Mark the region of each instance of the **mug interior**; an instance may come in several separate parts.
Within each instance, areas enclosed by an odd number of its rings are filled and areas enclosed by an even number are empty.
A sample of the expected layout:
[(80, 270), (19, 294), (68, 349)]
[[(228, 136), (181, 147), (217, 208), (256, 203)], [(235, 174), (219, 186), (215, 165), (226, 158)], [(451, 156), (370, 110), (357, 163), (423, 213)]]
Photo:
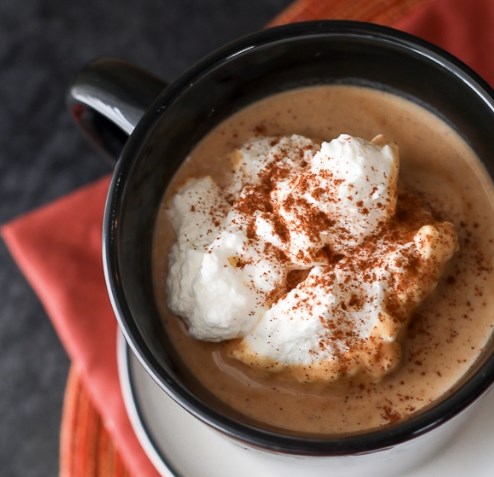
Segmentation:
[(300, 24), (268, 30), (241, 40), (216, 52), (191, 69), (160, 96), (132, 134), (116, 169), (108, 201), (105, 222), (105, 254), (107, 277), (120, 324), (134, 351), (161, 387), (185, 408), (209, 424), (227, 434), (257, 447), (289, 453), (333, 455), (365, 452), (387, 447), (420, 434), (452, 417), (482, 394), (494, 379), (494, 360), (491, 341), (468, 374), (441, 401), (403, 421), (370, 431), (346, 436), (326, 436), (302, 435), (249, 420), (217, 400), (190, 376), (185, 376), (164, 331), (154, 297), (151, 269), (152, 236), (157, 213), (163, 195), (175, 172), (197, 143), (221, 121), (255, 101), (280, 92), (311, 85), (339, 84), (363, 86), (386, 91), (409, 99), (434, 113), (457, 131), (483, 162), (490, 175), (494, 178), (494, 133), (494, 101), (490, 88), (466, 67), (448, 55), (410, 36), (387, 28), (355, 22), (332, 21)]

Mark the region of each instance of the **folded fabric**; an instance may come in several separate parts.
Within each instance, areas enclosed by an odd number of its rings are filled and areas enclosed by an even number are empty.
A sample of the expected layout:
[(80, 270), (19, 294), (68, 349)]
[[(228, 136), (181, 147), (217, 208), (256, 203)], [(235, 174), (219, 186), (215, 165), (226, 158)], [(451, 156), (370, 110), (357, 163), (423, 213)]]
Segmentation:
[(399, 29), (412, 33), (441, 47), (455, 55), (481, 75), (490, 85), (494, 86), (494, 63), (492, 55), (494, 50), (494, 2), (490, 0), (439, 0), (430, 2), (419, 7), (415, 13), (396, 22), (393, 26)]
[[(110, 178), (106, 177), (99, 181), (36, 211), (17, 219), (3, 227), (2, 234), (14, 258), (43, 303), (71, 359), (78, 371), (104, 422), (133, 475), (141, 477), (158, 475), (136, 440), (126, 414), (119, 387), (116, 358), (116, 323), (107, 294), (103, 274), (101, 254), (101, 228), (104, 204)], [(376, 18), (376, 22), (390, 17), (395, 20), (394, 26), (427, 39), (457, 55), (494, 85), (494, 62), (491, 55), (494, 50), (494, 2), (490, 0), (450, 0), (414, 1), (412, 10), (410, 0), (404, 5), (412, 11), (406, 17), (398, 20), (396, 14), (386, 17), (380, 9), (381, 16), (355, 16), (356, 19)], [(311, 18), (316, 10), (318, 17), (330, 18), (336, 1), (327, 1), (327, 9), (322, 8), (323, 0), (299, 1), (279, 19), (283, 22)], [(387, 2), (368, 2), (361, 5), (388, 4), (388, 14), (400, 0)]]

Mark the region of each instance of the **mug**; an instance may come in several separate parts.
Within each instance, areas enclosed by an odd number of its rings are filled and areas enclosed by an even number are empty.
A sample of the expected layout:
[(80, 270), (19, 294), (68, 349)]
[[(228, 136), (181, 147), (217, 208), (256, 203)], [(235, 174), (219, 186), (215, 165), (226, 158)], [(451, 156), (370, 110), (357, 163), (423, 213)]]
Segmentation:
[(490, 176), (494, 178), (494, 92), (476, 73), (451, 55), (422, 40), (390, 28), (353, 21), (319, 21), (301, 23), (265, 30), (238, 40), (214, 52), (169, 85), (155, 77), (121, 61), (103, 58), (92, 62), (79, 73), (68, 94), (69, 109), (82, 129), (104, 154), (118, 159), (109, 191), (104, 218), (103, 245), (105, 275), (112, 304), (121, 329), (134, 353), (159, 386), (177, 403), (202, 422), (238, 443), (247, 450), (269, 459), (291, 459), (306, 472), (313, 468), (316, 476), (332, 470), (335, 475), (357, 475), (358, 469), (391, 475), (436, 451), (456, 429), (469, 408), (494, 382), (494, 345), (490, 342), (465, 377), (445, 398), (406, 419), (377, 429), (338, 437), (303, 436), (249, 422), (205, 393), (199, 393), (181, 378), (155, 304), (151, 274), (151, 243), (156, 214), (166, 188), (175, 172), (197, 143), (221, 121), (257, 100), (284, 91), (306, 86), (328, 84), (347, 84), (379, 89), (407, 98), (432, 111), (459, 132), (483, 162)]

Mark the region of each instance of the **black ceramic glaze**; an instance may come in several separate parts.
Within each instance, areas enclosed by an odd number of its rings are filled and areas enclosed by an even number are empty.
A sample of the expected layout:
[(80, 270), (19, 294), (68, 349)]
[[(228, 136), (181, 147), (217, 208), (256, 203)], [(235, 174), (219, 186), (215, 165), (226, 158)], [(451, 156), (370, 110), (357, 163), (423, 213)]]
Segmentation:
[(71, 115), (86, 135), (104, 155), (116, 161), (128, 137), (151, 104), (167, 85), (164, 81), (140, 69), (121, 60), (106, 58), (100, 58), (93, 61), (80, 70), (68, 93), (67, 100)]
[[(217, 51), (196, 65), (162, 92), (138, 123), (126, 144), (116, 167), (107, 202), (104, 227), (104, 251), (105, 271), (110, 294), (119, 323), (131, 347), (156, 382), (185, 409), (215, 428), (250, 445), (278, 452), (312, 455), (342, 455), (363, 453), (386, 448), (420, 435), (455, 416), (484, 392), (494, 380), (494, 357), (490, 348), (474, 366), (475, 375), (459, 384), (448, 398), (405, 421), (374, 431), (335, 438), (296, 434), (255, 424), (230, 411), (206, 393), (196, 395), (178, 372), (161, 326), (152, 289), (150, 263), (151, 240), (156, 213), (164, 191), (176, 170), (197, 142), (222, 120), (251, 102), (274, 93), (303, 86), (325, 84), (347, 84), (367, 86), (392, 92), (418, 103), (444, 119), (468, 142), (484, 163), (490, 174), (494, 176), (494, 93), (487, 84), (466, 66), (445, 52), (419, 39), (392, 29), (357, 22), (324, 21), (296, 24), (264, 31), (239, 40)], [(102, 96), (96, 83), (91, 93), (125, 111), (130, 100), (134, 100), (132, 88), (143, 91), (139, 72), (125, 94), (114, 97), (111, 82), (121, 74), (108, 64), (111, 74)], [(83, 102), (72, 93), (70, 102), (73, 109), (105, 111), (98, 103), (87, 99)], [(101, 144), (107, 144), (103, 136), (115, 137), (114, 126), (105, 131), (106, 120), (89, 129)], [(163, 84), (152, 82), (142, 106), (158, 93)], [(87, 90), (83, 75), (72, 88)]]

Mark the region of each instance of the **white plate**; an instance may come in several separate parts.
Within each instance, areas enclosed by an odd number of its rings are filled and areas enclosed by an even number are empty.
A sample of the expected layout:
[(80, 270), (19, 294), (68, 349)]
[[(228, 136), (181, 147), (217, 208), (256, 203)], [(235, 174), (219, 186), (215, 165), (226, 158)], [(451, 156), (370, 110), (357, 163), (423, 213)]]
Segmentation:
[[(118, 342), (118, 360), (120, 379), (124, 400), (131, 423), (144, 450), (160, 474), (166, 477), (277, 477), (281, 475), (285, 477), (300, 476), (300, 466), (294, 465), (292, 471), (284, 465), (282, 469), (276, 464), (259, 459), (255, 451), (250, 454), (200, 422), (180, 407), (163, 392), (147, 373), (127, 345), (121, 333)], [(443, 451), (432, 460), (424, 463), (406, 475), (413, 477), (436, 477), (440, 476), (457, 477), (492, 477), (494, 473), (494, 392), (485, 395), (470, 415), (468, 422)]]

